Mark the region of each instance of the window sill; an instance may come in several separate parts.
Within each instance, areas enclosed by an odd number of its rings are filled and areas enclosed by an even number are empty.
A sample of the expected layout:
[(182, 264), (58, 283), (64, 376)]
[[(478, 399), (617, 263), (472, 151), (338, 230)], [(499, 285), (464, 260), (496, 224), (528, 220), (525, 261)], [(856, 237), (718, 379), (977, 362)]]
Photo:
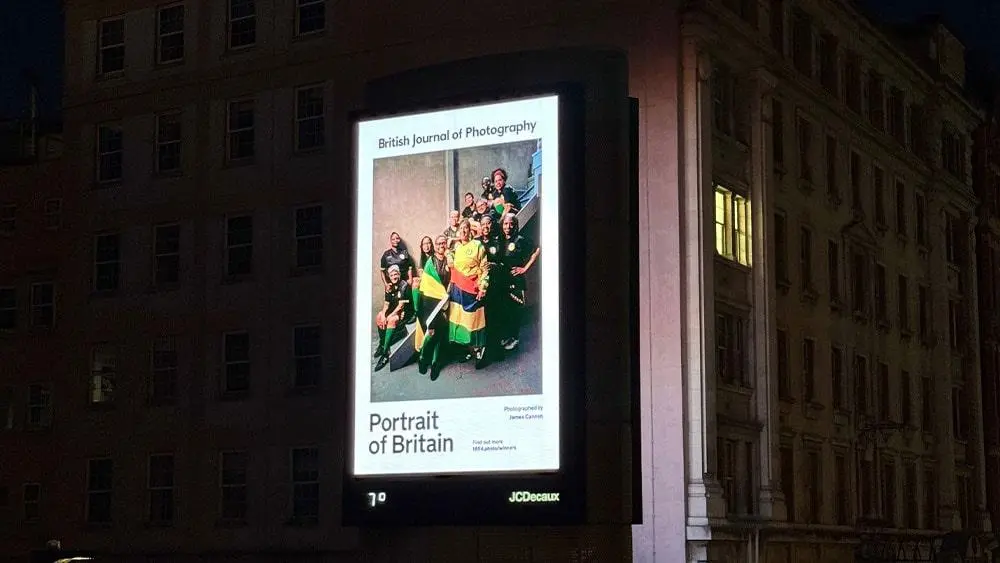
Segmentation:
[(93, 299), (106, 299), (110, 298), (117, 297), (119, 293), (119, 289), (111, 289), (109, 290), (95, 290), (90, 293), (90, 297), (93, 301)]
[(228, 390), (223, 390), (219, 396), (219, 400), (223, 402), (236, 402), (243, 401), (249, 398), (250, 394), (249, 390), (240, 390), (236, 391)]
[(293, 42), (306, 42), (320, 38), (325, 37), (327, 30), (324, 25), (324, 28), (305, 32), (294, 32), (292, 39)]
[(234, 46), (229, 44), (228, 39), (225, 52), (223, 53), (223, 57), (237, 57), (251, 51), (257, 46), (256, 41), (243, 45)]
[(150, 286), (147, 290), (147, 294), (166, 293), (171, 292), (179, 290), (181, 286), (180, 282), (172, 282), (170, 283), (166, 283), (154, 284)]
[(233, 285), (253, 281), (253, 276), (252, 272), (247, 274), (235, 274), (225, 275), (221, 281), (222, 285)]
[(239, 157), (235, 158), (231, 157), (227, 157), (223, 166), (223, 169), (238, 169), (252, 166), (256, 163), (256, 159), (254, 155), (244, 157)]
[(833, 419), (835, 425), (841, 426), (845, 426), (849, 423), (850, 417), (850, 413), (841, 409), (835, 409)]
[(124, 78), (127, 71), (123, 68), (124, 69), (106, 72), (99, 72), (95, 74), (95, 82), (100, 83), (113, 81)]
[(221, 529), (231, 529), (244, 528), (248, 526), (248, 523), (246, 519), (226, 519), (218, 519), (215, 524), (215, 527)]
[(293, 156), (295, 157), (306, 158), (324, 154), (324, 150), (326, 147), (326, 143), (312, 147), (302, 148), (295, 147), (293, 151)]
[(168, 170), (162, 171), (156, 171), (154, 174), (154, 179), (162, 180), (179, 178), (183, 176), (183, 171), (182, 167), (177, 169)]
[(743, 395), (750, 396), (753, 392), (753, 388), (739, 383), (721, 381), (719, 383), (720, 388), (731, 392)]
[(93, 182), (91, 187), (92, 191), (101, 191), (110, 189), (119, 188), (124, 184), (121, 178), (117, 179), (109, 180), (97, 180)]
[(163, 70), (175, 68), (179, 67), (184, 65), (185, 60), (183, 56), (181, 58), (164, 61), (156, 61), (154, 68), (157, 70)]

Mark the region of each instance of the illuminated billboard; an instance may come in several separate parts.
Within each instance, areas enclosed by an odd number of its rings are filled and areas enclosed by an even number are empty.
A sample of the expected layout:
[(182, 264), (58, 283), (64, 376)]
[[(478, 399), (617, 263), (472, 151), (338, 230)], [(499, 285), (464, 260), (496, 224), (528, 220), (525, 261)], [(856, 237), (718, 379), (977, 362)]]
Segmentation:
[[(355, 135), (356, 226), (354, 343), (348, 473), (351, 478), (398, 478), (433, 476), (544, 474), (562, 471), (562, 385), (560, 305), (562, 301), (560, 247), (574, 242), (560, 239), (560, 197), (568, 197), (560, 187), (560, 95), (541, 96), (357, 121)], [(558, 492), (510, 490), (510, 498), (525, 499), (558, 499)]]

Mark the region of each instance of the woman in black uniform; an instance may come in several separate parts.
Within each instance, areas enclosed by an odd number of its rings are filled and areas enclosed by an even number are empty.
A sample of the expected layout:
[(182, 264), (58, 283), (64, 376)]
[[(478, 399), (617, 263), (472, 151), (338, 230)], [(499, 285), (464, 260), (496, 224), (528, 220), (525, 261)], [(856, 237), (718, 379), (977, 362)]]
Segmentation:
[(401, 278), (399, 265), (392, 265), (387, 268), (387, 273), (389, 280), (384, 297), (384, 303), (382, 309), (376, 316), (376, 325), (378, 330), (379, 342), (375, 352), (376, 363), (373, 371), (379, 371), (388, 363), (390, 347), (397, 339), (395, 329), (415, 321), (413, 306), (411, 286)]
[[(502, 359), (503, 349), (500, 343), (504, 317), (502, 310), (505, 305), (503, 291), (507, 286), (507, 276), (501, 264), (503, 257), (503, 248), (498, 226), (493, 220), (493, 215), (487, 214), (481, 218), (479, 239), (483, 245), (486, 251), (487, 266), (491, 280), (500, 291), (487, 291), (484, 304), (487, 325), (485, 349), (481, 360), (477, 362), (478, 367), (482, 367), (488, 363)], [(497, 328), (492, 327), (495, 318), (498, 323)]]
[(381, 272), (383, 281), (387, 288), (391, 282), (387, 271), (389, 267), (394, 265), (399, 268), (401, 277), (411, 283), (415, 272), (412, 258), (409, 253), (399, 234), (395, 231), (390, 234), (389, 241), (390, 246), (383, 254), (380, 261)]
[(509, 351), (515, 349), (519, 342), (518, 338), (525, 301), (526, 275), (536, 262), (541, 250), (527, 237), (519, 232), (519, 223), (515, 214), (509, 213), (503, 216), (501, 226), (502, 233), (501, 242), (503, 256), (501, 269), (507, 277), (501, 297), (504, 301), (502, 306), (503, 313), (502, 330), (498, 336), (504, 349)]

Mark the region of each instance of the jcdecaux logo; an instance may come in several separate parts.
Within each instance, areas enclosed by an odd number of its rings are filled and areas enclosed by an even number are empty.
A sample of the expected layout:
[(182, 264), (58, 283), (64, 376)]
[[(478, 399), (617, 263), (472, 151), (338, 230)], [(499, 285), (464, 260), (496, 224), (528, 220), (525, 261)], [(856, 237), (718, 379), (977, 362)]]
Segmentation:
[(537, 493), (526, 491), (513, 491), (508, 499), (508, 502), (513, 503), (550, 503), (559, 502), (560, 493)]

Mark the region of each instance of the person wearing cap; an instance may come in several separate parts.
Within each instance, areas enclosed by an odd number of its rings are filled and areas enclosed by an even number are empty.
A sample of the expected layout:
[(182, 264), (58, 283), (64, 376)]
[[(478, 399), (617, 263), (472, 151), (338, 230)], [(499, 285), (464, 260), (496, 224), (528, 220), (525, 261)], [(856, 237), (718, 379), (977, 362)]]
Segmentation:
[(388, 363), (390, 347), (404, 332), (397, 333), (396, 328), (415, 321), (412, 302), (412, 291), (407, 281), (402, 279), (399, 265), (392, 265), (387, 268), (387, 275), (389, 279), (384, 296), (384, 303), (375, 320), (378, 331), (379, 342), (374, 353), (375, 363), (374, 371), (379, 371)]

